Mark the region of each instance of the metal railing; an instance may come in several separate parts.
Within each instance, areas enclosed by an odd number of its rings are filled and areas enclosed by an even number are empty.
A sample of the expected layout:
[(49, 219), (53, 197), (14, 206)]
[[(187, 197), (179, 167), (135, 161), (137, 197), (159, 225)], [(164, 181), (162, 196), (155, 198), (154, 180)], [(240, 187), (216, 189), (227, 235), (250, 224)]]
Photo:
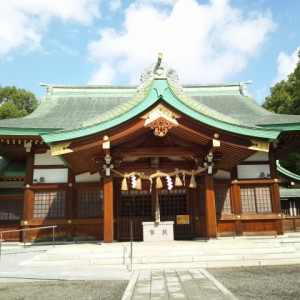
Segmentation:
[(51, 226), (46, 226), (42, 227), (28, 228), (15, 230), (1, 231), (0, 232), (0, 262), (1, 260), (2, 246), (2, 242), (6, 240), (3, 240), (3, 234), (15, 232), (24, 232), (23, 236), (24, 250), (26, 247), (26, 231), (37, 230), (43, 229), (47, 229), (52, 228), (52, 244), (54, 248), (55, 242), (55, 229), (57, 226), (58, 225), (55, 225)]

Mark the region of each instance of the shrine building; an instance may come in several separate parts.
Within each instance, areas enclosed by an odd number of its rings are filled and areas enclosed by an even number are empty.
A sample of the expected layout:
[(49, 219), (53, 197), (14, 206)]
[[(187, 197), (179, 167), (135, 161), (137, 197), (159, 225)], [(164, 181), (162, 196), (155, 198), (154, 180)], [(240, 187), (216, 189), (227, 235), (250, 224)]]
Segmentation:
[[(143, 72), (140, 86), (105, 86), (44, 84), (47, 88), (46, 96), (42, 97), (38, 108), (26, 118), (0, 120), (0, 231), (52, 225), (57, 225), (56, 238), (64, 240), (95, 239), (110, 242), (130, 239), (130, 221), (133, 225), (133, 240), (143, 240), (142, 223), (150, 221), (174, 221), (174, 239), (216, 238), (220, 236), (263, 235), (280, 235), (284, 233), (286, 214), (282, 209), (280, 198), (281, 178), (275, 161), (300, 148), (300, 116), (276, 114), (266, 110), (257, 104), (247, 90), (248, 82), (202, 85), (204, 84), (181, 85), (176, 71), (162, 62), (160, 54), (157, 62)], [(30, 240), (42, 240), (51, 237), (51, 230), (37, 230), (30, 233)], [(296, 227), (300, 228), (300, 205), (298, 200), (292, 217)], [(5, 236), (5, 240), (22, 240), (22, 235), (18, 232)]]

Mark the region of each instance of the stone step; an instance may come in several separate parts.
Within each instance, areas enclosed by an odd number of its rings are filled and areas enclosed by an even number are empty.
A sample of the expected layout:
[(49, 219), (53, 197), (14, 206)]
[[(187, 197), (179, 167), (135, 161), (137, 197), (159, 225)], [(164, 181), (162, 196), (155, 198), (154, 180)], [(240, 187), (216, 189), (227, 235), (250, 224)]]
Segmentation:
[(211, 268), (215, 268), (238, 267), (260, 266), (269, 265), (281, 265), (296, 264), (300, 264), (300, 258), (295, 259), (292, 258), (288, 259), (283, 259), (277, 260), (279, 259), (273, 260), (275, 259), (267, 260), (257, 260), (235, 261), (218, 261), (206, 262), (180, 263), (167, 263), (145, 264), (133, 264), (133, 270), (139, 270), (174, 269), (200, 268), (208, 269)]
[[(211, 256), (207, 255), (193, 256), (164, 256), (142, 257), (133, 257), (132, 262), (134, 264), (149, 264), (188, 263), (196, 264), (199, 263), (203, 264), (216, 263), (225, 263), (240, 262), (243, 266), (245, 261), (252, 262), (250, 261), (271, 260), (275, 260), (279, 261), (293, 259), (298, 259), (300, 263), (300, 252), (294, 252), (292, 253), (258, 253), (242, 255), (237, 255), (233, 254), (229, 255), (215, 255)], [(31, 266), (76, 266), (99, 265), (103, 266), (108, 265), (120, 266), (125, 265), (129, 265), (132, 260), (128, 257), (124, 258), (120, 257), (108, 258), (96, 258), (92, 256), (86, 257), (81, 255), (77, 256), (57, 256), (53, 257), (53, 255), (49, 256), (43, 254), (35, 256), (33, 260), (23, 262), (22, 265)], [(198, 265), (194, 266), (198, 268)]]
[[(164, 250), (142, 251), (139, 249), (138, 251), (133, 248), (133, 254), (134, 258), (143, 258), (143, 259), (155, 257), (157, 258), (162, 257), (168, 257), (170, 258), (175, 257), (179, 259), (186, 257), (197, 257), (214, 256), (221, 257), (219, 256), (238, 255), (243, 256), (247, 255), (262, 254), (285, 254), (294, 253), (297, 251), (292, 247), (284, 247), (280, 248), (259, 248), (237, 249), (212, 249), (190, 250), (172, 250), (168, 251)], [(91, 252), (81, 253), (70, 252), (67, 247), (58, 251), (53, 249), (49, 250), (45, 253), (35, 256), (32, 260), (79, 260), (100, 259), (104, 260), (117, 259), (125, 259), (130, 257), (130, 253), (121, 251), (103, 252)]]
[[(158, 243), (150, 242), (133, 242), (133, 257), (132, 262), (136, 270), (147, 268), (152, 269), (158, 267), (177, 268), (184, 267), (199, 268), (239, 266), (253, 266), (273, 264), (283, 264), (283, 262), (294, 263), (300, 263), (300, 238), (289, 238), (246, 239), (232, 239), (226, 239), (214, 240), (206, 242), (200, 241), (185, 241), (163, 242)], [(21, 263), (25, 266), (92, 266), (99, 266), (107, 268), (128, 268), (131, 262), (130, 255), (130, 243), (117, 243), (107, 244), (101, 243), (58, 245), (53, 248), (49, 249), (45, 253), (37, 255), (32, 259)], [(284, 243), (279, 241), (284, 239)]]

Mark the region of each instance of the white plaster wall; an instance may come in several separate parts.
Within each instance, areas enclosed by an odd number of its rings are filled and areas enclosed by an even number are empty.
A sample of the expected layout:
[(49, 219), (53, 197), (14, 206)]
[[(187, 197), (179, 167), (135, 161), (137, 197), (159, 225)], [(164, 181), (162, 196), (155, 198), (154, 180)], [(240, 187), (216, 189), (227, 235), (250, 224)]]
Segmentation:
[(247, 179), (260, 178), (260, 173), (263, 172), (265, 173), (265, 176), (267, 176), (267, 174), (270, 174), (270, 169), (269, 165), (239, 165), (237, 166), (238, 174), (238, 179)]
[(42, 154), (35, 154), (34, 161), (34, 165), (64, 165), (64, 162), (57, 156), (52, 156), (51, 154), (51, 150), (47, 150), (47, 152)]
[(219, 171), (214, 175), (214, 179), (230, 179), (230, 172), (225, 171), (221, 170), (217, 170)]
[(245, 160), (246, 161), (269, 161), (269, 157), (267, 152), (256, 152), (256, 153)]
[(66, 168), (62, 169), (35, 169), (33, 175), (33, 180), (38, 178), (38, 182), (40, 182), (40, 178), (43, 177), (44, 177), (44, 183), (67, 183), (68, 177), (68, 169)]
[(100, 182), (100, 175), (97, 173), (92, 174), (92, 175), (88, 172), (86, 173), (84, 173), (76, 176), (75, 178), (75, 182)]

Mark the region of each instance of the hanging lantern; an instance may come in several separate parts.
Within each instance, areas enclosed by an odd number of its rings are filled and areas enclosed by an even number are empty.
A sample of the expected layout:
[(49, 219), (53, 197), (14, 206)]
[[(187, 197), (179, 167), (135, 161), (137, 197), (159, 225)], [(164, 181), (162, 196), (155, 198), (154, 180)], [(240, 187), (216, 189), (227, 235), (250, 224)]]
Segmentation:
[(175, 182), (175, 186), (182, 186), (182, 182), (178, 174), (179, 173), (176, 173)]
[(192, 174), (189, 187), (192, 188), (196, 188), (197, 187), (195, 179), (194, 174)]
[(124, 179), (122, 181), (121, 190), (126, 191), (128, 190), (127, 180), (125, 176)]
[(163, 186), (162, 182), (160, 177), (158, 176), (156, 179), (156, 188), (162, 188)]
[(135, 189), (140, 190), (142, 189), (141, 180), (141, 178), (139, 177), (136, 182), (136, 184)]

